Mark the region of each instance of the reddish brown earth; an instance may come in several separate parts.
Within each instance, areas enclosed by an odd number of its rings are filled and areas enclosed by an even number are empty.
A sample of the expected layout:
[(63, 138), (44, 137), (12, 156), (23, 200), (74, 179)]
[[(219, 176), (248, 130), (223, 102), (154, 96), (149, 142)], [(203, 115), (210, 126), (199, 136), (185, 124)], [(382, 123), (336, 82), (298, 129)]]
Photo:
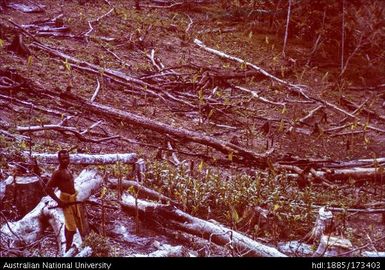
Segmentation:
[[(174, 127), (197, 131), (225, 141), (237, 140), (238, 145), (258, 153), (264, 153), (272, 138), (274, 150), (270, 160), (280, 160), (288, 157), (342, 161), (368, 158), (385, 157), (385, 133), (366, 129), (358, 125), (356, 120), (347, 119), (347, 128), (329, 134), (325, 131), (341, 125), (345, 115), (329, 108), (324, 109), (325, 114), (318, 115), (309, 123), (300, 127), (298, 132), (288, 132), (290, 125), (313, 109), (318, 105), (288, 91), (287, 87), (258, 76), (225, 80), (221, 78), (214, 79), (200, 92), (196, 86), (203, 76), (205, 69), (227, 72), (243, 72), (247, 69), (239, 64), (221, 58), (203, 50), (192, 42), (196, 37), (208, 46), (258, 65), (278, 77), (296, 84), (305, 85), (309, 95), (331, 103), (349, 112), (355, 111), (342, 105), (341, 96), (346, 97), (357, 104), (361, 104), (368, 98), (365, 107), (384, 117), (384, 90), (353, 90), (335, 83), (337, 68), (326, 69), (316, 65), (305, 66), (307, 59), (304, 52), (308, 52), (311, 45), (290, 43), (285, 58), (281, 55), (281, 37), (253, 26), (253, 36), (249, 35), (251, 26), (245, 21), (230, 21), (217, 8), (216, 3), (182, 9), (144, 8), (139, 11), (134, 9), (134, 1), (112, 1), (114, 10), (98, 22), (92, 22), (93, 29), (88, 40), (83, 35), (90, 30), (88, 23), (107, 13), (112, 7), (105, 1), (91, 1), (81, 5), (76, 1), (64, 1), (62, 8), (59, 1), (39, 0), (45, 7), (43, 13), (26, 13), (9, 8), (0, 13), (0, 40), (0, 70), (17, 73), (42, 89), (57, 92), (58, 99), (40, 98), (33, 92), (14, 90), (0, 93), (75, 117), (66, 124), (82, 131), (99, 120), (104, 121), (89, 133), (89, 137), (98, 139), (118, 135), (130, 141), (119, 139), (98, 143), (79, 141), (77, 137), (67, 133), (48, 131), (31, 134), (32, 150), (39, 152), (54, 152), (63, 148), (69, 149), (75, 147), (77, 152), (98, 153), (135, 152), (149, 163), (159, 159), (159, 147), (167, 148), (167, 142), (171, 142), (180, 160), (194, 160), (197, 165), (202, 159), (208, 167), (230, 174), (248, 172), (258, 169), (247, 164), (232, 162), (233, 158), (205, 146), (175, 138), (171, 136), (118, 121), (106, 115), (93, 114), (84, 110), (63, 106), (59, 97), (70, 85), (73, 95), (89, 100), (93, 95), (99, 79), (100, 89), (96, 102), (163, 122)], [(165, 98), (155, 97), (142, 87), (119, 84), (98, 74), (94, 74), (77, 68), (56, 57), (30, 46), (32, 57), (20, 56), (8, 49), (18, 29), (8, 19), (19, 25), (35, 24), (34, 22), (53, 18), (63, 13), (61, 22), (70, 29), (66, 34), (74, 37), (39, 36), (31, 32), (41, 42), (69, 55), (107, 69), (114, 69), (157, 86), (178, 98), (193, 104), (196, 108)], [(59, 123), (63, 117), (51, 115), (26, 106), (0, 98), (0, 128), (14, 134), (17, 126), (52, 124)], [(371, 215), (367, 218), (360, 217), (348, 224), (358, 241), (367, 242), (361, 238), (367, 233), (376, 238), (385, 230), (380, 217)], [(145, 231), (143, 238), (134, 239), (129, 252), (110, 234), (111, 239), (119, 256), (151, 251), (151, 240), (165, 240), (151, 231)], [(16, 142), (0, 135), (1, 151), (9, 156), (11, 152), (28, 150), (30, 146), (24, 142)], [(249, 95), (230, 88), (232, 84), (255, 90), (262, 96), (272, 101), (288, 103), (285, 107), (260, 102)], [(154, 49), (156, 58), (168, 69), (174, 70), (179, 76), (161, 74), (147, 56)], [(361, 124), (369, 123), (381, 130), (385, 130), (385, 121), (357, 113)], [(375, 202), (383, 192), (383, 181), (372, 188), (378, 191), (371, 199)], [(373, 85), (384, 79), (384, 74), (366, 80), (368, 85)], [(12, 170), (5, 164), (12, 160), (2, 159), (1, 164), (4, 175)], [(133, 232), (134, 223), (128, 219), (122, 222)], [(267, 135), (261, 130), (268, 121), (271, 125)], [(89, 212), (98, 223), (97, 207)], [(42, 244), (53, 245), (54, 237), (48, 237)], [(204, 32), (218, 28), (224, 30), (230, 28), (229, 32)], [(23, 39), (27, 47), (34, 41), (28, 36)], [(9, 218), (14, 219), (18, 214), (8, 209)], [(52, 172), (52, 167), (41, 164), (48, 173)], [(145, 77), (159, 74), (159, 80)], [(51, 250), (42, 250), (44, 254), (54, 255)], [(150, 1), (141, 1), (143, 5), (151, 5)], [(37, 255), (29, 250), (25, 255)], [(208, 107), (209, 97), (214, 101)], [(107, 42), (101, 37), (114, 39)], [(369, 223), (373, 228), (364, 230)], [(109, 229), (116, 225), (109, 222)], [(172, 160), (167, 153), (165, 159)], [(115, 213), (109, 213), (112, 220)], [(191, 17), (192, 23), (187, 32)], [(81, 169), (74, 167), (76, 173)], [(356, 85), (353, 79), (350, 84)], [(351, 132), (363, 131), (357, 134)]]

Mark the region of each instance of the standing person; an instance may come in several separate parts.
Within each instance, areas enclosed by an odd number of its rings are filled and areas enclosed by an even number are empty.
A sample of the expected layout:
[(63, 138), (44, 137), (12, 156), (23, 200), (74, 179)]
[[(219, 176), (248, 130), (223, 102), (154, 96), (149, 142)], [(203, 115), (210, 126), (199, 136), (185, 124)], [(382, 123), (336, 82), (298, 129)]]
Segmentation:
[[(83, 223), (80, 204), (76, 202), (77, 191), (75, 189), (74, 183), (74, 179), (72, 174), (68, 168), (70, 161), (69, 153), (65, 149), (58, 152), (59, 167), (55, 170), (50, 179), (48, 183), (46, 188), (47, 192), (57, 203), (59, 207), (63, 208), (65, 224), (66, 251), (68, 251), (72, 244), (74, 235), (76, 232), (77, 227), (81, 235), (83, 231)], [(54, 192), (54, 189), (57, 187), (60, 191), (60, 198), (58, 198)]]

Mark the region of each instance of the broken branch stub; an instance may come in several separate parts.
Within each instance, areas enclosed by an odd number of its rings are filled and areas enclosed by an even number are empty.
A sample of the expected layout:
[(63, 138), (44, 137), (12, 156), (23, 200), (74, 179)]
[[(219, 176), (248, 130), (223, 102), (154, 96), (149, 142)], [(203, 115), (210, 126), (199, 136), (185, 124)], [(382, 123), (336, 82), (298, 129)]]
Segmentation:
[(333, 214), (330, 210), (325, 207), (321, 207), (319, 210), (319, 214), (317, 218), (316, 222), (310, 233), (305, 237), (305, 242), (312, 243), (321, 239), (321, 237), (325, 232), (330, 230), (332, 226), (333, 218)]

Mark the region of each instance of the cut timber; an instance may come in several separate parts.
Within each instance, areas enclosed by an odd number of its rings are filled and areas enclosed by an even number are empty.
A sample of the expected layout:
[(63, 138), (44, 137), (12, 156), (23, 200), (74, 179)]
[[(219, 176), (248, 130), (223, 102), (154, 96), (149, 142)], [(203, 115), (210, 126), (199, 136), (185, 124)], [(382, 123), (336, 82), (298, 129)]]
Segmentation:
[(162, 230), (157, 230), (168, 238), (175, 239), (179, 243), (184, 244), (182, 243), (187, 243), (188, 246), (194, 250), (194, 254), (200, 257), (210, 257), (214, 254), (219, 255), (222, 257), (228, 257), (232, 256), (232, 250), (225, 246), (220, 246), (207, 239), (202, 238), (199, 236), (193, 235), (185, 232), (173, 230), (172, 228), (170, 229), (163, 227)]
[[(225, 227), (221, 224), (217, 224), (194, 217), (174, 207), (160, 204), (152, 203), (141, 200), (137, 200), (137, 205), (139, 213), (139, 217), (154, 223), (159, 227), (160, 223), (164, 223), (167, 227), (171, 226), (179, 230), (208, 239), (214, 243), (220, 245), (231, 245), (236, 250), (241, 251), (243, 255), (252, 256), (275, 257), (285, 257), (287, 256), (274, 248), (260, 243), (245, 236), (240, 233)], [(130, 213), (135, 215), (136, 209), (136, 201), (134, 197), (125, 193), (121, 202), (122, 207)]]
[(295, 165), (301, 167), (305, 167), (310, 166), (314, 168), (330, 168), (328, 169), (335, 168), (333, 169), (341, 168), (348, 169), (346, 168), (361, 167), (374, 167), (385, 166), (385, 157), (381, 157), (372, 159), (362, 159), (346, 161), (338, 161), (323, 159), (306, 159), (289, 157), (292, 159), (284, 162), (284, 160), (278, 161), (278, 164), (281, 165), (285, 164), (288, 165)]
[[(102, 164), (113, 164), (119, 161), (119, 162), (123, 163), (132, 164), (136, 163), (138, 160), (136, 153), (124, 153), (120, 154), (118, 153), (116, 154), (70, 154), (70, 162), (73, 164), (91, 165)], [(32, 153), (32, 157), (37, 159), (38, 162), (46, 163), (51, 164), (58, 164), (58, 154), (40, 153)], [(24, 154), (29, 155), (29, 152)]]
[(15, 203), (18, 210), (21, 216), (23, 216), (33, 209), (40, 201), (43, 196), (43, 190), (44, 184), (39, 177), (35, 176), (30, 176), (22, 177), (19, 176), (15, 178), (14, 187), (15, 185)]
[[(47, 114), (54, 115), (60, 117), (64, 117), (62, 116), (66, 114), (65, 113), (40, 106), (38, 106), (32, 103), (23, 101), (16, 98), (0, 94), (0, 99), (2, 99), (12, 104), (17, 104), (28, 108), (34, 111), (39, 111), (43, 112)], [(0, 74), (3, 73), (2, 69), (1, 71), (0, 69)], [(19, 85), (15, 88), (20, 87), (20, 85)], [(1, 90), (1, 85), (0, 88)]]
[(91, 247), (87, 246), (85, 247), (81, 250), (79, 252), (75, 257), (89, 257), (91, 256), (93, 252)]
[[(237, 57), (229, 55), (225, 53), (209, 47), (205, 45), (201, 40), (195, 39), (194, 43), (201, 48), (209, 52), (219, 56), (226, 59), (240, 63), (244, 65), (252, 68), (256, 70), (266, 77), (282, 85), (285, 85), (290, 90), (296, 93), (301, 95), (305, 98), (309, 100), (313, 100), (325, 106), (348, 116), (356, 120), (361, 121), (358, 117), (346, 111), (331, 103), (313, 96), (306, 94), (306, 87), (299, 85), (297, 85), (281, 79), (271, 74), (265, 70), (260, 67), (253, 64)], [(371, 125), (368, 125), (358, 122), (358, 125), (362, 126), (368, 129), (378, 132), (385, 133), (385, 130)]]
[(285, 103), (272, 101), (259, 95), (256, 91), (250, 90), (246, 88), (238, 86), (235, 86), (235, 88), (244, 92), (250, 93), (252, 96), (252, 97), (257, 99), (265, 103), (277, 106), (280, 106), (285, 107), (286, 105)]
[(298, 179), (305, 176), (307, 180), (313, 178), (320, 180), (325, 181), (325, 179), (332, 181), (346, 181), (350, 179), (354, 179), (358, 181), (371, 181), (375, 182), (377, 181), (381, 181), (385, 175), (384, 164), (380, 165), (374, 168), (365, 168), (361, 167), (342, 169), (325, 168), (317, 170), (311, 168), (308, 173), (304, 174), (299, 167), (291, 165), (284, 165), (274, 164), (275, 168), (282, 170), (294, 171), (296, 173), (291, 173), (286, 176)]
[(7, 131), (0, 129), (0, 134), (5, 136), (11, 139), (19, 142), (26, 141), (30, 138), (27, 137), (22, 135), (13, 134)]

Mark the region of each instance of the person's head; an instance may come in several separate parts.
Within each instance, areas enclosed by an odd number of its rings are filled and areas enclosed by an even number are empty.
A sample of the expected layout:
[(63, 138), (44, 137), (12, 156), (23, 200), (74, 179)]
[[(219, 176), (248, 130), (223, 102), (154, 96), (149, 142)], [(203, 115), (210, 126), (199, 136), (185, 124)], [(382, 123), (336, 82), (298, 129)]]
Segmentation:
[(60, 166), (65, 168), (69, 165), (70, 159), (69, 154), (67, 150), (62, 150), (58, 152), (58, 158)]

